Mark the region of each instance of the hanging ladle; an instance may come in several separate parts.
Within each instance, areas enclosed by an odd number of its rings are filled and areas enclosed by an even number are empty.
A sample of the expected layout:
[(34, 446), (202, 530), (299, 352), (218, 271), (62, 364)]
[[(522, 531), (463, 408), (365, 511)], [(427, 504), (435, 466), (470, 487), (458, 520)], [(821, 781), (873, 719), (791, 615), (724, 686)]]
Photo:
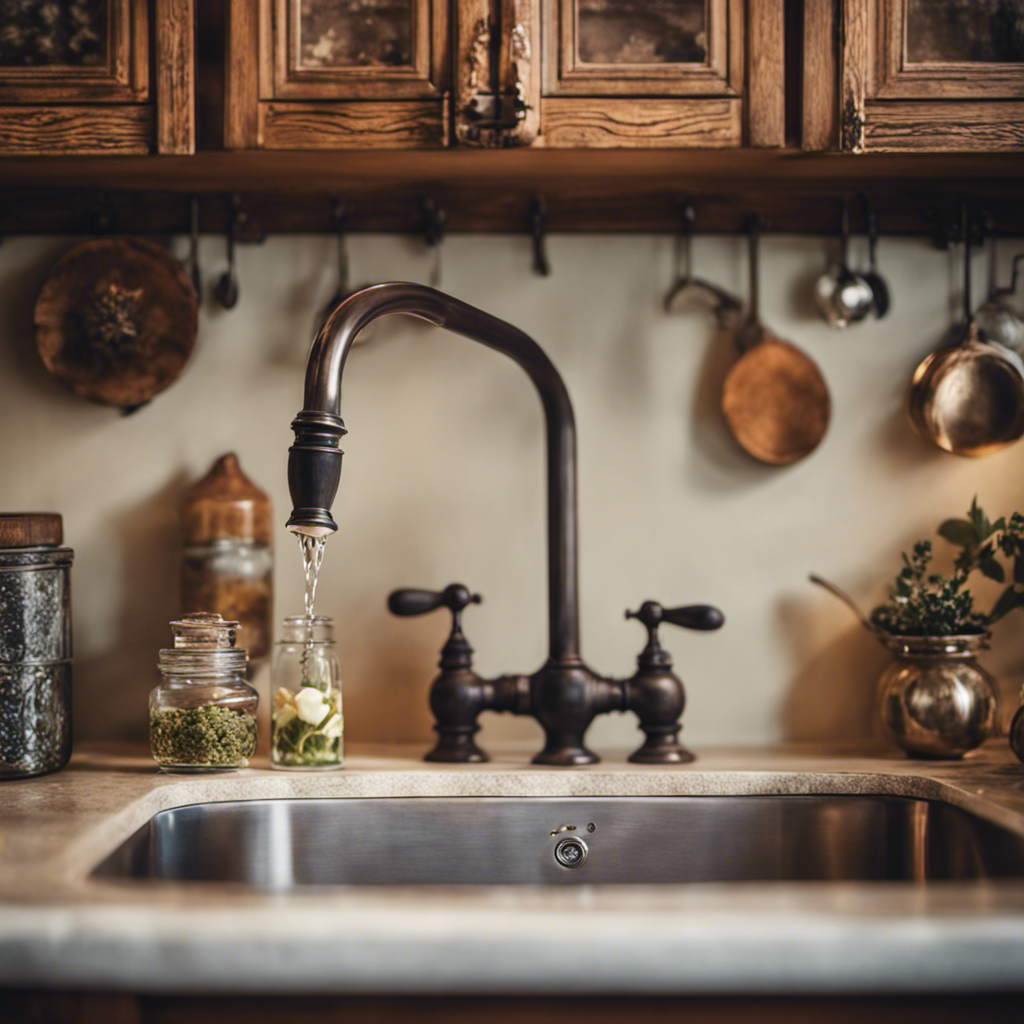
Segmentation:
[(997, 271), (997, 244), (994, 237), (991, 244), (990, 289), (988, 297), (974, 314), (979, 330), (984, 339), (1007, 347), (1018, 355), (1024, 356), (1024, 320), (1003, 300), (1015, 294), (1020, 266), (1024, 260), (1024, 253), (1018, 254), (1013, 258), (1010, 285), (1002, 288), (996, 287)]
[(841, 247), (839, 260), (831, 262), (816, 283), (814, 295), (818, 306), (825, 320), (834, 328), (845, 328), (851, 324), (859, 322), (869, 315), (873, 308), (875, 300), (872, 289), (863, 276), (851, 270), (848, 261), (849, 239), (849, 203), (844, 196), (841, 206)]
[(761, 324), (759, 317), (759, 250), (760, 220), (755, 217), (749, 220), (750, 308), (747, 318), (736, 334), (736, 342), (743, 354), (727, 375), (723, 391), (722, 408), (731, 429), (740, 445), (755, 458), (772, 465), (786, 465), (803, 458), (816, 448), (826, 432), (830, 420), (831, 402), (826, 382), (814, 361), (794, 346), (776, 337)]
[(923, 437), (945, 450), (959, 455), (983, 456), (1000, 450), (1024, 436), (1024, 367), (1019, 356), (1002, 346), (983, 340), (972, 313), (971, 290), (971, 250), (970, 223), (965, 203), (961, 205), (961, 229), (964, 251), (964, 322), (954, 343), (931, 354), (918, 366), (913, 376), (908, 397), (908, 411), (912, 424)]
[(883, 318), (888, 312), (891, 306), (891, 294), (887, 283), (877, 269), (876, 252), (878, 237), (878, 220), (877, 215), (870, 205), (863, 193), (860, 198), (863, 207), (868, 237), (868, 270), (861, 275), (863, 281), (867, 283), (872, 293), (872, 308), (876, 318)]
[(218, 280), (215, 289), (216, 298), (224, 309), (230, 310), (238, 303), (240, 293), (235, 264), (235, 244), (241, 208), (241, 197), (234, 193), (229, 199), (226, 223), (226, 251), (228, 267)]
[(808, 576), (811, 582), (825, 589), (842, 602), (852, 611), (866, 631), (877, 634), (882, 632), (863, 613), (849, 594), (837, 585), (824, 578), (812, 573)]

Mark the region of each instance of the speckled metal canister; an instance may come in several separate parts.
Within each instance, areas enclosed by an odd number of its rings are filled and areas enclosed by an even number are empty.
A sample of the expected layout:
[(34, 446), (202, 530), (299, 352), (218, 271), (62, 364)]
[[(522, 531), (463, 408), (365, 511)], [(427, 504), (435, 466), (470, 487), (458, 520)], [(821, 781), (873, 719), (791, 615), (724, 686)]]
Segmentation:
[(14, 547), (0, 545), (0, 779), (37, 775), (58, 770), (66, 765), (71, 753), (71, 695), (72, 661), (70, 597), (70, 569), (73, 551), (55, 544)]

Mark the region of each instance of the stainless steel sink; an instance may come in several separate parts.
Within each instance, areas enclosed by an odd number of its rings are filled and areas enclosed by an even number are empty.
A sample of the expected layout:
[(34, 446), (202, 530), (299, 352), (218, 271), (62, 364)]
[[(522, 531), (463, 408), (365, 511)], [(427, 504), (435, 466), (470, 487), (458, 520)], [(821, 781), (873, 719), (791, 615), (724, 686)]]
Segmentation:
[(1024, 877), (1024, 837), (952, 806), (938, 802), (875, 796), (745, 796), (737, 797), (315, 799), (265, 800), (188, 806), (160, 812), (94, 870), (102, 878), (234, 883), (276, 892), (314, 885), (392, 885), (621, 884), (825, 880), (829, 881), (942, 880)]

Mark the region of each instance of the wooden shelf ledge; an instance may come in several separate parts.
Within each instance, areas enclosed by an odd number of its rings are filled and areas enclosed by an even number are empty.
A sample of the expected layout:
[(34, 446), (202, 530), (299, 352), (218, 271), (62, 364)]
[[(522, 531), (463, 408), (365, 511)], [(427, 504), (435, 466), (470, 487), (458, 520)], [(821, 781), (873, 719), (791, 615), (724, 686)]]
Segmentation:
[(410, 231), (417, 220), (420, 201), (429, 196), (446, 210), (449, 231), (528, 231), (532, 198), (545, 197), (549, 231), (676, 231), (680, 201), (694, 203), (697, 232), (736, 232), (751, 212), (761, 213), (770, 231), (822, 234), (838, 231), (840, 196), (866, 192), (876, 205), (883, 233), (930, 234), (961, 197), (970, 198), (990, 216), (997, 234), (1024, 235), (1024, 157), (1020, 154), (819, 155), (787, 150), (672, 151), (663, 150), (577, 151), (539, 149), (382, 152), (207, 152), (189, 156), (6, 159), (0, 163), (0, 233), (95, 233), (104, 213), (114, 230), (145, 234), (179, 233), (188, 229), (190, 197), (199, 197), (201, 231), (223, 231), (228, 195), (242, 194), (253, 237), (263, 232), (330, 232), (334, 205), (339, 197), (351, 201), (350, 231)]

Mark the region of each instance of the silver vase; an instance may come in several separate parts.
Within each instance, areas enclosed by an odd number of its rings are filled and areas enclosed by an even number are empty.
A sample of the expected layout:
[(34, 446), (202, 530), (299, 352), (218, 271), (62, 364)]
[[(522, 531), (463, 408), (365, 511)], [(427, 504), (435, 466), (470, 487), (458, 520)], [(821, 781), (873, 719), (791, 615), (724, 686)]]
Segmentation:
[(986, 633), (956, 636), (909, 637), (875, 633), (879, 640), (896, 657), (879, 678), (879, 704), (882, 723), (898, 744), (910, 755), (925, 758), (958, 758), (981, 745), (994, 732), (998, 700), (994, 678), (976, 663), (976, 652), (986, 649), (990, 635)]

